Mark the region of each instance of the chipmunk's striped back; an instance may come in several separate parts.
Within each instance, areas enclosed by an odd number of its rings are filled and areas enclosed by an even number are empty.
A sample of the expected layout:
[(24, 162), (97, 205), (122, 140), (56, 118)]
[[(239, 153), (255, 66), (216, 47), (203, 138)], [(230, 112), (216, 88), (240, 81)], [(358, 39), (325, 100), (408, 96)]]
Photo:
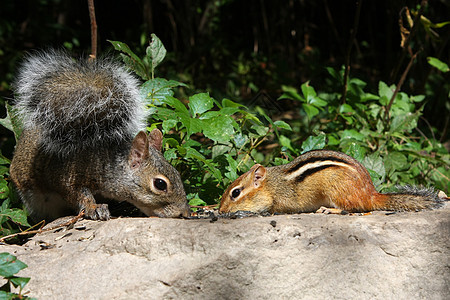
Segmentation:
[[(309, 152), (304, 155), (299, 157), (291, 163), (285, 166), (291, 166), (285, 171), (287, 180), (294, 180), (298, 182), (302, 182), (305, 178), (323, 170), (329, 168), (333, 168), (340, 167), (349, 169), (350, 172), (358, 172), (356, 166), (360, 167), (358, 162), (350, 157), (346, 157), (348, 158), (346, 159), (336, 156), (337, 152), (330, 151), (324, 150), (317, 150), (313, 152)], [(316, 155), (320, 152), (320, 156)]]

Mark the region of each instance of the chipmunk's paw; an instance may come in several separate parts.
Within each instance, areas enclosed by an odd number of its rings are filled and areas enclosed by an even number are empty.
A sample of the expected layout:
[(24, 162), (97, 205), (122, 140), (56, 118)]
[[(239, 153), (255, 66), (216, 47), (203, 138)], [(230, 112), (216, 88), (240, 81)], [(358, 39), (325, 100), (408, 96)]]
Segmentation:
[(316, 213), (329, 214), (343, 214), (344, 211), (340, 209), (334, 208), (329, 208), (322, 206), (316, 212)]

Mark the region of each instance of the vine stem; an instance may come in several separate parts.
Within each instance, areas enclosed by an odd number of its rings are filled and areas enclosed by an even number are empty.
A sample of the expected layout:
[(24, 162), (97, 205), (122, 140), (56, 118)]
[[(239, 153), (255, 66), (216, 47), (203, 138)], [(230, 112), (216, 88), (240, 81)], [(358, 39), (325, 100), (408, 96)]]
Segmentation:
[(46, 229), (41, 228), (37, 230), (30, 230), (17, 233), (5, 236), (1, 238), (0, 239), (0, 243), (4, 243), (4, 241), (10, 238), (11, 238), (23, 235), (39, 234), (45, 232), (54, 230), (58, 228), (63, 227), (69, 226), (75, 223), (81, 218), (84, 216), (84, 210), (82, 210), (78, 215), (64, 223), (50, 227), (51, 228), (44, 228)]
[(90, 58), (94, 60), (97, 56), (97, 26), (95, 13), (95, 9), (94, 0), (88, 0), (89, 14), (90, 18), (91, 30), (91, 51)]
[(411, 58), (407, 66), (400, 79), (392, 96), (386, 108), (384, 117), (385, 121), (388, 121), (389, 119), (389, 112), (396, 97), (396, 96), (401, 88), (412, 65), (414, 61), (418, 54), (419, 54), (420, 50), (414, 54)]

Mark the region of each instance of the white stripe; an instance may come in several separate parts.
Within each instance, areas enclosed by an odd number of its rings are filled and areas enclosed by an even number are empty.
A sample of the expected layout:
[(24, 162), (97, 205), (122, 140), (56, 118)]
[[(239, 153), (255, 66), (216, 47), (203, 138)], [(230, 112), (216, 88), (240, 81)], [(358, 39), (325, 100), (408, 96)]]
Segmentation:
[(286, 176), (287, 180), (291, 180), (300, 176), (305, 172), (311, 169), (318, 168), (316, 167), (328, 166), (332, 165), (333, 166), (339, 166), (353, 169), (352, 165), (351, 165), (344, 163), (333, 161), (329, 160), (331, 161), (320, 161), (312, 163), (309, 163), (303, 166), (294, 172)]

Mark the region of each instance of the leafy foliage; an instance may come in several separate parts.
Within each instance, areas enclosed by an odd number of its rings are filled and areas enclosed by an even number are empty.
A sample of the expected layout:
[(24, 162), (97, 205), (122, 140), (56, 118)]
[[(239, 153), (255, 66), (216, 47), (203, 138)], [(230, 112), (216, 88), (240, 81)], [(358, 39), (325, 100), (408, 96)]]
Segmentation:
[[(164, 153), (165, 157), (177, 167), (185, 181), (188, 197), (191, 205), (212, 204), (218, 197), (227, 185), (238, 177), (237, 170), (249, 169), (255, 161), (263, 162), (264, 156), (256, 151), (256, 147), (265, 139), (269, 132), (269, 128), (264, 125), (255, 114), (250, 112), (242, 105), (225, 98), (220, 102), (213, 98), (207, 93), (198, 93), (187, 98), (187, 105), (182, 101), (174, 97), (173, 88), (187, 86), (178, 82), (161, 78), (154, 78), (154, 68), (151, 73), (143, 78), (151, 78), (143, 84), (141, 88), (142, 94), (146, 97), (152, 117), (152, 127), (161, 126), (165, 136), (164, 143), (166, 148)], [(158, 63), (162, 61), (159, 54), (165, 52), (153, 45), (164, 47), (157, 37), (153, 35), (153, 39), (146, 52), (147, 56), (142, 60), (151, 63), (158, 57)], [(273, 128), (286, 128), (290, 127), (284, 122), (280, 121), (272, 123)], [(136, 55), (128, 51), (128, 56), (124, 58), (125, 63)]]
[[(308, 137), (302, 146), (304, 151), (325, 147), (344, 152), (361, 161), (369, 171), (375, 184), (383, 188), (398, 184), (432, 185), (447, 192), (450, 187), (448, 166), (450, 162), (450, 156), (444, 146), (437, 141), (421, 136), (417, 136), (417, 125), (424, 106), (425, 96), (421, 95), (411, 96), (401, 92), (396, 95), (389, 113), (386, 108), (396, 89), (395, 85), (388, 86), (385, 82), (379, 82), (377, 94), (368, 93), (364, 91), (366, 83), (359, 79), (351, 78), (349, 82), (346, 103), (341, 103), (341, 93), (317, 93), (312, 87), (308, 86), (308, 94), (319, 100), (321, 111), (317, 108), (311, 115), (311, 109), (302, 104), (299, 115), (306, 115), (308, 120), (306, 130), (300, 124), (292, 126), (299, 130), (301, 135), (305, 136), (315, 132), (319, 134)], [(291, 87), (283, 87), (284, 93), (281, 99), (289, 99), (305, 103), (305, 82), (302, 86), (301, 93)], [(338, 72), (329, 68), (329, 73), (337, 80), (341, 80), (344, 71)]]
[(8, 235), (19, 231), (20, 226), (30, 227), (27, 220), (27, 215), (25, 211), (19, 208), (13, 208), (11, 202), (17, 202), (14, 196), (13, 191), (8, 183), (7, 178), (9, 175), (9, 167), (10, 161), (2, 155), (0, 153), (0, 200), (3, 201), (0, 207), (0, 236)]
[[(31, 278), (27, 277), (23, 277), (15, 276), (20, 270), (27, 268), (27, 265), (9, 253), (4, 252), (0, 254), (0, 276), (8, 281), (4, 285), (0, 287), (0, 299), (33, 299), (26, 296), (22, 294), (24, 288)], [(18, 287), (20, 292), (17, 294), (11, 292), (11, 286)]]
[[(388, 188), (395, 184), (431, 184), (448, 192), (449, 186), (448, 179), (449, 175), (448, 164), (450, 160), (448, 153), (442, 145), (436, 141), (414, 135), (426, 98), (422, 95), (410, 96), (402, 92), (397, 93), (389, 112), (386, 108), (394, 94), (395, 86), (380, 82), (376, 94), (365, 92), (366, 82), (356, 78), (349, 79), (345, 103), (341, 103), (341, 92), (319, 92), (308, 82), (303, 83), (299, 90), (289, 86), (282, 86), (283, 93), (277, 101), (292, 101), (298, 104), (297, 118), (291, 121), (272, 120), (262, 108), (257, 107), (252, 111), (243, 105), (225, 98), (219, 102), (207, 93), (198, 93), (181, 100), (175, 97), (175, 90), (187, 88), (185, 84), (175, 81), (154, 77), (154, 67), (143, 79), (148, 79), (142, 86), (141, 90), (151, 111), (152, 127), (161, 126), (164, 134), (165, 156), (181, 173), (191, 205), (213, 204), (217, 202), (223, 190), (243, 172), (247, 171), (255, 162), (270, 165), (286, 163), (295, 156), (313, 149), (329, 148), (344, 152), (361, 161), (368, 169), (375, 183), (382, 188)], [(164, 47), (157, 37), (152, 34), (153, 40), (146, 51), (147, 57), (139, 61), (151, 63), (157, 58), (156, 66), (163, 60), (159, 54), (165, 52), (154, 45)], [(343, 70), (327, 69), (333, 81), (343, 82)], [(257, 151), (269, 141), (278, 145), (271, 153)], [(128, 56), (123, 58), (125, 62), (137, 56), (126, 47)]]

